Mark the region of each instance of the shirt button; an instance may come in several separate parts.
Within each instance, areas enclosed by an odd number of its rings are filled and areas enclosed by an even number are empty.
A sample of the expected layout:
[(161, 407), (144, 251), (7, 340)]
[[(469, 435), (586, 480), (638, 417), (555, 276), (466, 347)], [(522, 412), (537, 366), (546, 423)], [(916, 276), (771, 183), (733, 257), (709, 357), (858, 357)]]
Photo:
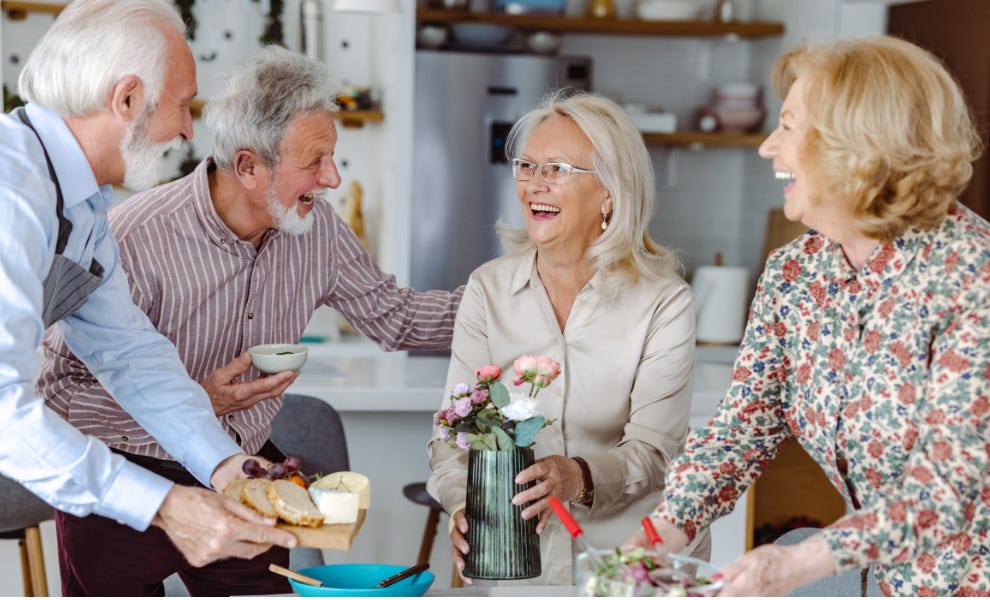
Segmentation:
[(227, 417), (228, 421), (232, 421), (234, 420), (234, 416), (232, 415), (228, 415)]
[(221, 238), (219, 241), (221, 245), (225, 244), (227, 243), (227, 239), (225, 238)]
[(121, 439), (126, 442), (127, 441), (129, 440), (128, 436), (124, 435)]
[(246, 314), (248, 319), (253, 319), (254, 315), (254, 313), (253, 312), (250, 312)]

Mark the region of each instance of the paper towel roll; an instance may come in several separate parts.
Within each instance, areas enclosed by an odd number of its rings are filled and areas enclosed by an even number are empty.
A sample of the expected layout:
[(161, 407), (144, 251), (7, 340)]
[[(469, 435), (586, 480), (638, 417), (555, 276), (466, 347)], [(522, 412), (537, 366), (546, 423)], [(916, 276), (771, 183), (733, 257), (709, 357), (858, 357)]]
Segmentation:
[(736, 343), (741, 340), (744, 329), (748, 291), (749, 278), (747, 269), (740, 267), (712, 266), (703, 266), (696, 269), (692, 283), (692, 290), (697, 318), (696, 325), (696, 341), (707, 343)]

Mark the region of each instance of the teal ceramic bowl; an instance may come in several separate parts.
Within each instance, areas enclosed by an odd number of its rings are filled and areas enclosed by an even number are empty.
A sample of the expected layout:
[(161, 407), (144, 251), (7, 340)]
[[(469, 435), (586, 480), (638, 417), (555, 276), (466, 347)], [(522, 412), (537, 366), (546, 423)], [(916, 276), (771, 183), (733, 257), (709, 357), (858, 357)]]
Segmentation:
[(379, 582), (407, 568), (403, 566), (378, 564), (333, 564), (311, 567), (299, 570), (301, 574), (320, 580), (327, 587), (317, 587), (292, 580), (288, 580), (295, 591), (301, 596), (339, 597), (343, 596), (366, 597), (404, 597), (423, 596), (434, 581), (435, 575), (427, 570), (384, 588), (375, 588)]

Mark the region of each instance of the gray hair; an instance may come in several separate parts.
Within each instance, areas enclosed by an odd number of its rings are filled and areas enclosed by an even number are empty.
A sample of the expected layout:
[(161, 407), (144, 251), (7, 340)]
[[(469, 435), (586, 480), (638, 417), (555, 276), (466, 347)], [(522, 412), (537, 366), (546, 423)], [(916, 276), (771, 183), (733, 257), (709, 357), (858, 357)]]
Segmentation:
[(85, 116), (101, 111), (113, 87), (125, 76), (136, 75), (142, 80), (148, 110), (156, 105), (163, 85), (168, 55), (167, 27), (172, 27), (182, 34), (186, 29), (174, 6), (164, 0), (73, 0), (62, 12), (34, 49), (21, 72), (18, 83), (20, 95), (28, 101), (42, 105), (62, 116)]
[[(648, 227), (655, 210), (655, 180), (652, 162), (640, 132), (626, 112), (615, 102), (599, 95), (582, 92), (571, 94), (566, 90), (557, 90), (544, 98), (537, 108), (524, 115), (512, 128), (507, 139), (506, 150), (509, 158), (519, 156), (534, 131), (542, 122), (557, 114), (571, 119), (591, 142), (595, 152), (593, 168), (597, 177), (612, 199), (613, 209), (608, 228), (588, 247), (587, 254), (595, 271), (603, 274), (607, 279), (635, 281), (641, 276), (653, 279), (669, 276), (680, 270), (680, 264), (673, 252), (657, 243), (650, 236)], [(525, 252), (535, 247), (525, 230), (510, 229), (500, 223), (498, 227), (502, 244), (511, 252)]]
[(255, 57), (239, 65), (228, 77), (228, 84), (222, 96), (206, 104), (203, 117), (213, 137), (214, 145), (213, 157), (219, 167), (228, 171), (233, 169), (233, 160), (238, 151), (246, 149), (253, 151), (269, 168), (279, 165), (281, 142), (293, 119), (298, 115), (320, 111), (335, 112), (338, 108), (335, 100), (340, 90), (339, 86), (331, 81), (325, 65), (278, 46), (267, 46)]

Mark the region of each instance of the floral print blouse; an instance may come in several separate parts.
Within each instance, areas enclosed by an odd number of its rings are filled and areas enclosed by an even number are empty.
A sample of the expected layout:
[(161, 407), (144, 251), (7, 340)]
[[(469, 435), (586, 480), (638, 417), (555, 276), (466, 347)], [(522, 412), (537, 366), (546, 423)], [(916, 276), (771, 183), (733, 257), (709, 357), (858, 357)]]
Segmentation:
[(910, 229), (891, 243), (879, 245), (864, 268), (854, 271), (837, 244), (812, 230), (769, 257), (752, 304), (748, 324), (726, 396), (708, 426), (691, 432), (685, 452), (668, 471), (664, 502), (655, 514), (674, 523), (691, 537), (703, 526), (729, 511), (786, 439), (792, 435), (821, 466), (852, 509), (822, 532), (840, 571), (873, 565), (885, 595), (990, 595), (990, 417), (990, 225), (961, 204), (935, 230)]

